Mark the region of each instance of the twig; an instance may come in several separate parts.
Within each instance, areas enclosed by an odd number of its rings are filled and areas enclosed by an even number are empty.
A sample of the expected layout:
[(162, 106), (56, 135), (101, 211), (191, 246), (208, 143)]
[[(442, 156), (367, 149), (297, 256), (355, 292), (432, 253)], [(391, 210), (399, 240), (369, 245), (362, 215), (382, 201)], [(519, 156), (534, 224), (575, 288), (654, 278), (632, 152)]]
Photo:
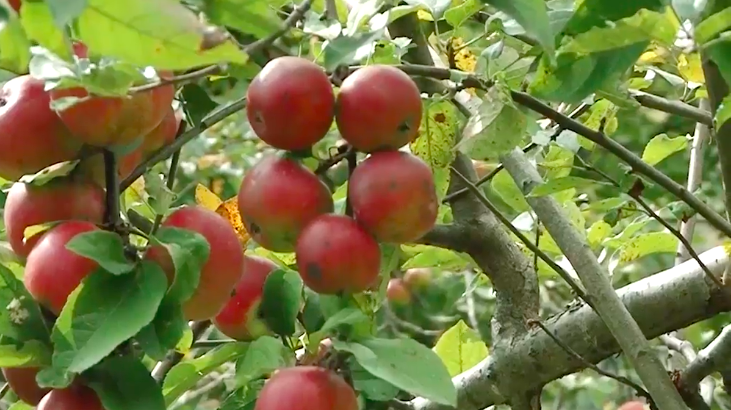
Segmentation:
[(199, 340), (193, 343), (191, 348), (213, 348), (229, 343), (236, 342), (236, 339), (218, 339), (214, 340)]
[[(168, 174), (166, 180), (166, 188), (171, 191), (173, 190), (180, 159), (180, 158), (182, 148), (173, 153)], [(160, 226), (164, 217), (164, 213), (158, 213), (155, 217), (153, 224), (148, 234), (152, 236), (156, 233)], [(186, 121), (181, 121), (175, 139), (179, 138), (184, 132), (187, 126)]]
[(197, 80), (206, 77), (219, 74), (225, 70), (221, 65), (212, 65), (187, 73), (167, 78), (162, 78), (157, 82), (141, 85), (143, 86), (131, 87), (128, 94), (132, 94), (144, 92), (167, 85), (173, 84), (174, 85), (183, 85)]
[(311, 7), (313, 0), (304, 0), (299, 6), (294, 9), (284, 22), (282, 28), (268, 36), (244, 47), (244, 51), (248, 54), (252, 54), (260, 51), (272, 44), (279, 38), (283, 36), (303, 18), (305, 14)]
[(322, 161), (315, 170), (315, 174), (320, 175), (324, 173), (334, 166), (347, 158), (353, 150), (351, 146), (347, 145), (338, 146), (337, 153)]
[(0, 389), (0, 399), (1, 399), (10, 391), (10, 387), (9, 383), (5, 382)]
[[(178, 352), (172, 351), (166, 359), (157, 363), (152, 372), (153, 378), (159, 382), (162, 382), (169, 371), (183, 359), (184, 355)], [(193, 340), (194, 342), (207, 330), (211, 323), (210, 321), (198, 321), (200, 322), (195, 322), (190, 326), (193, 334)]]
[[(690, 157), (687, 181), (687, 190), (692, 193), (700, 186), (702, 179), (705, 146), (710, 137), (710, 130), (708, 126), (700, 122), (696, 124), (692, 143)], [(692, 242), (695, 226), (697, 219), (694, 214), (685, 221), (681, 221), (680, 228), (680, 232), (682, 236)], [(691, 257), (686, 247), (682, 243), (678, 245), (676, 260), (675, 263), (678, 264), (683, 262)], [(708, 99), (701, 99), (699, 103), (699, 108), (703, 110), (710, 110)]]
[(650, 395), (645, 389), (624, 376), (615, 375), (604, 370), (595, 365), (584, 358), (569, 346), (564, 343), (539, 320), (532, 319), (528, 321), (528, 325), (535, 325), (539, 327), (562, 349), (581, 363), (583, 367), (589, 368), (601, 375), (615, 380), (628, 386), (634, 389), (637, 393), (640, 396), (651, 400)]
[(485, 197), (474, 184), (470, 183), (468, 179), (452, 166), (451, 170), (454, 175), (458, 177), (481, 203), (492, 212), (505, 227), (518, 237), (521, 242), (545, 262), (563, 278), (576, 294), (580, 298), (591, 306), (592, 304), (584, 291), (568, 273), (541, 250), (528, 238), (509, 221), (489, 199)]
[(731, 224), (722, 216), (696, 197), (684, 187), (674, 181), (664, 174), (645, 162), (622, 145), (608, 137), (603, 133), (590, 128), (556, 111), (544, 103), (525, 93), (512, 91), (511, 95), (514, 101), (554, 121), (561, 126), (586, 138), (604, 148), (631, 166), (633, 170), (647, 177), (683, 201), (705, 218), (709, 223), (729, 237), (731, 237)]
[[(686, 389), (680, 390), (687, 404), (694, 410), (707, 410), (713, 401), (713, 391), (715, 387), (715, 383), (712, 377), (705, 377), (700, 384), (700, 393), (696, 391), (688, 391)], [(679, 353), (685, 358), (688, 363), (692, 362), (696, 359), (697, 355), (693, 346), (691, 343), (678, 337), (669, 335), (660, 335), (659, 340), (670, 349)]]
[(713, 126), (713, 120), (712, 115), (708, 109), (699, 108), (689, 104), (680, 101), (670, 100), (638, 90), (630, 90), (630, 95), (640, 104), (645, 107), (686, 118), (691, 119), (702, 124), (709, 126)]
[(731, 325), (727, 325), (720, 333), (707, 347), (698, 352), (697, 357), (681, 373), (679, 379), (679, 385), (686, 389), (695, 389), (702, 379), (717, 371), (730, 369), (731, 365), (728, 360), (731, 355)]
[(103, 152), (103, 157), (105, 173), (106, 195), (106, 221), (112, 230), (116, 230), (120, 224), (120, 194), (118, 176), (118, 164), (116, 154), (112, 151), (105, 149)]
[[(662, 410), (685, 410), (685, 403), (668, 376), (667, 372), (657, 356), (652, 353), (652, 349), (639, 326), (615, 292), (605, 268), (600, 265), (592, 251), (585, 237), (580, 234), (566, 215), (564, 210), (552, 196), (533, 197), (527, 196), (527, 201), (533, 209), (566, 257), (570, 261), (584, 286), (587, 294), (591, 296), (595, 309), (619, 344), (653, 399)], [(537, 170), (518, 148), (500, 158), (520, 189), (525, 193), (543, 182)]]
[(120, 187), (120, 191), (124, 191), (136, 180), (145, 173), (147, 169), (160, 162), (167, 159), (186, 144), (209, 128), (228, 117), (242, 110), (246, 105), (246, 98), (242, 97), (223, 106), (219, 109), (211, 113), (207, 116), (197, 125), (186, 131), (170, 144), (161, 148), (152, 154), (136, 167), (130, 175), (121, 182)]
[[(690, 254), (699, 264), (701, 268), (712, 282), (721, 289), (726, 289), (718, 278), (714, 275), (702, 261), (690, 242), (673, 226), (663, 218), (656, 213), (641, 197), (639, 193), (631, 188), (627, 194), (635, 200), (648, 214), (674, 235), (687, 250)], [(579, 156), (575, 157), (590, 171), (596, 173), (616, 187), (621, 188), (620, 183), (604, 172), (594, 167)]]
[[(357, 153), (355, 150), (351, 150), (346, 156), (346, 159), (348, 163), (348, 175), (351, 177), (357, 166)], [(353, 210), (352, 205), (350, 199), (350, 184), (347, 188), (348, 192), (346, 196), (346, 200), (345, 215), (349, 216), (353, 216)]]

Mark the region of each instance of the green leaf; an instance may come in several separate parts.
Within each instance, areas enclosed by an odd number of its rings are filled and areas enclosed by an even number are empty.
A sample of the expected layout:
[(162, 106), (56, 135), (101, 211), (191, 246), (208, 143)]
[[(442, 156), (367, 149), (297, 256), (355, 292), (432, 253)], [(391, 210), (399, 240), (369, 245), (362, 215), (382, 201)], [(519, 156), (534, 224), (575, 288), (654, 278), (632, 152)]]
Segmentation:
[(17, 401), (11, 405), (8, 409), (9, 410), (33, 410), (36, 408), (24, 402), (21, 401)]
[(619, 262), (628, 262), (633, 261), (647, 255), (658, 253), (675, 253), (677, 248), (678, 240), (673, 234), (666, 232), (652, 232), (639, 235), (629, 240), (620, 250), (619, 257)]
[(457, 401), (457, 392), (453, 384), (449, 373), (439, 357), (432, 350), (412, 339), (388, 339), (372, 338), (353, 343), (348, 343), (333, 339), (333, 346), (336, 350), (349, 352), (353, 354), (357, 362), (372, 374), (415, 396), (422, 397), (440, 404), (456, 407)]
[(162, 302), (156, 313), (154, 320), (143, 328), (135, 337), (147, 355), (156, 360), (163, 360), (169, 351), (176, 348), (176, 347), (183, 337), (188, 326), (179, 303), (169, 297), (165, 297)]
[(549, 195), (570, 189), (579, 189), (591, 187), (598, 185), (610, 185), (602, 181), (597, 181), (595, 180), (572, 176), (567, 176), (549, 180), (541, 184), (537, 185), (529, 192), (528, 196), (533, 197), (537, 197)]
[(544, 0), (481, 0), (484, 2), (511, 16), (534, 38), (542, 45), (549, 58), (553, 58), (554, 48), (554, 36), (550, 26), (548, 14)]
[(575, 34), (585, 32), (593, 27), (605, 25), (607, 21), (613, 22), (633, 15), (642, 9), (658, 11), (667, 5), (667, 0), (644, 0), (622, 1), (592, 0), (584, 0), (577, 4), (576, 9), (572, 17), (566, 25), (566, 31), (570, 34)]
[(666, 134), (662, 133), (652, 138), (646, 145), (642, 155), (642, 160), (649, 164), (654, 166), (673, 154), (684, 150), (688, 146), (689, 137), (685, 136), (681, 136), (673, 138), (669, 138)]
[(731, 96), (726, 96), (719, 105), (719, 106), (714, 117), (714, 127), (717, 132), (720, 128), (731, 118)]
[(20, 19), (22, 25), (28, 38), (35, 41), (41, 46), (49, 50), (58, 56), (65, 60), (71, 60), (72, 56), (70, 45), (61, 27), (56, 24), (53, 16), (47, 2), (23, 1)]
[(435, 177), (435, 183), (439, 200), (445, 196), (448, 188), (451, 174), (449, 168), (455, 156), (454, 147), (459, 125), (458, 119), (459, 115), (454, 104), (446, 100), (437, 100), (424, 102), (424, 110), (418, 136), (409, 146), (412, 153), (425, 161), (430, 167)]
[(111, 356), (90, 371), (89, 384), (98, 395), (105, 410), (164, 410), (166, 406), (160, 386), (142, 362), (131, 356)]
[(195, 386), (201, 379), (211, 372), (215, 370), (225, 363), (237, 360), (245, 354), (248, 348), (249, 344), (240, 342), (232, 342), (217, 347), (194, 359), (184, 361), (174, 366), (165, 378), (163, 385), (163, 395), (168, 406), (184, 393)]
[(486, 345), (477, 332), (469, 327), (462, 319), (453, 326), (442, 334), (433, 349), (444, 363), (452, 377), (453, 377), (473, 367), (488, 356), (489, 351)]
[(408, 254), (414, 254), (414, 256), (404, 262), (401, 267), (402, 270), (413, 268), (428, 267), (437, 267), (442, 269), (460, 271), (466, 268), (470, 262), (458, 252), (434, 246), (424, 245), (414, 245), (403, 248), (408, 249)]
[(188, 300), (195, 292), (199, 284), (201, 270), (210, 257), (210, 245), (205, 237), (198, 233), (187, 229), (172, 227), (162, 227), (157, 232), (152, 240), (166, 249), (170, 255), (175, 269), (175, 278), (168, 291), (169, 297), (180, 302)]
[(509, 99), (500, 94), (496, 87), (492, 87), (480, 106), (478, 113), (472, 116), (465, 127), (461, 141), (457, 144), (457, 148), (473, 159), (480, 160), (490, 160), (508, 152), (523, 142), (527, 127), (527, 118)]
[(22, 351), (23, 343), (35, 340), (43, 342), (50, 341), (50, 330), (46, 325), (38, 305), (26, 289), (22, 281), (17, 277), (5, 265), (0, 264), (0, 304), (3, 308), (0, 317), (0, 337), (12, 339)]
[(162, 174), (155, 172), (148, 172), (143, 175), (145, 190), (149, 196), (148, 203), (156, 214), (165, 215), (176, 198), (176, 194), (170, 189), (166, 185)]
[(367, 323), (370, 319), (360, 310), (352, 307), (348, 307), (327, 318), (327, 319), (320, 329), (316, 332), (311, 333), (309, 337), (309, 346), (318, 346), (320, 342), (334, 331), (343, 326), (355, 326), (359, 324)]
[(218, 410), (254, 410), (255, 408), (256, 400), (264, 384), (264, 381), (255, 381), (244, 387), (235, 390), (225, 398), (218, 408)]
[(714, 40), (708, 43), (705, 47), (707, 54), (718, 67), (724, 79), (727, 83), (731, 83), (731, 32), (724, 32), (719, 39)]
[(711, 40), (725, 30), (731, 27), (731, 7), (728, 7), (706, 18), (695, 27), (694, 32), (694, 38), (698, 44), (704, 44)]
[(483, 8), (483, 4), (478, 0), (465, 0), (459, 4), (448, 9), (444, 14), (444, 18), (449, 24), (455, 28), (458, 28)]
[(245, 64), (249, 58), (222, 29), (207, 26), (194, 13), (176, 0), (88, 0), (87, 7), (77, 20), (76, 31), (79, 37), (88, 47), (90, 52), (117, 58), (136, 66), (153, 66), (160, 70), (183, 70), (212, 64), (225, 63)]
[(10, 339), (4, 336), (0, 336), (0, 368), (11, 367), (18, 367), (35, 366), (40, 367), (49, 365), (51, 361), (51, 350), (47, 344), (37, 340), (32, 340), (21, 343)]
[(526, 201), (522, 192), (507, 171), (502, 170), (496, 174), (491, 181), (491, 187), (500, 198), (517, 212), (524, 212), (531, 209)]
[(284, 346), (279, 339), (269, 336), (262, 336), (251, 343), (243, 356), (236, 361), (236, 374), (235, 378), (237, 386), (245, 386), (251, 381), (266, 375), (277, 369), (294, 365), (295, 358), (291, 350)]
[(133, 271), (136, 265), (125, 256), (124, 245), (121, 236), (114, 232), (99, 230), (82, 233), (74, 237), (66, 244), (66, 248), (78, 255), (97, 262), (101, 268), (114, 275), (122, 275)]
[(263, 295), (260, 307), (260, 312), (261, 316), (271, 330), (279, 335), (284, 335), (288, 336), (294, 334), (295, 330), (295, 321), (302, 302), (302, 292), (303, 284), (300, 276), (298, 272), (287, 269), (277, 269), (269, 274), (264, 285)]
[(595, 27), (578, 35), (559, 49), (559, 53), (564, 52), (569, 53), (588, 54), (620, 48), (635, 44), (653, 40), (665, 46), (672, 45), (679, 27), (677, 20), (670, 14), (642, 9), (632, 16), (618, 21), (614, 25), (603, 27)]
[(600, 220), (593, 223), (590, 227), (587, 232), (587, 237), (589, 244), (592, 248), (598, 247), (602, 242), (605, 239), (611, 234), (612, 228), (608, 223), (603, 220)]
[(40, 370), (36, 376), (36, 381), (40, 387), (45, 388), (61, 389), (70, 386), (75, 379), (75, 375), (64, 370), (53, 367), (45, 367)]
[(363, 33), (358, 33), (352, 36), (341, 35), (330, 41), (326, 41), (323, 47), (322, 56), (324, 68), (329, 71), (333, 70), (340, 65), (353, 63), (356, 55), (361, 48), (366, 47), (371, 47), (373, 42), (380, 39), (384, 36), (384, 30), (382, 28)]
[(572, 53), (557, 53), (557, 61), (555, 65), (544, 56), (539, 62), (536, 73), (528, 88), (528, 92), (537, 97), (543, 99), (568, 103), (577, 103), (590, 94), (606, 85), (615, 83), (627, 69), (633, 65), (650, 42), (642, 42), (628, 46), (582, 56)]
[(262, 38), (280, 29), (282, 25), (282, 21), (277, 15), (277, 10), (288, 2), (284, 0), (206, 0), (205, 7), (206, 16), (210, 18), (213, 23), (234, 28), (244, 33), (250, 34), (258, 38)]
[(31, 43), (28, 38), (17, 15), (13, 14), (8, 21), (0, 25), (0, 69), (6, 70), (18, 74), (26, 73), (31, 56), (30, 51)]
[(188, 84), (183, 87), (181, 92), (184, 102), (184, 109), (187, 117), (194, 126), (198, 126), (205, 117), (218, 108), (218, 104), (212, 100), (204, 88), (197, 84)]
[(371, 374), (355, 361), (351, 361), (348, 366), (353, 382), (354, 388), (365, 397), (371, 400), (378, 401), (388, 401), (397, 397), (401, 390), (390, 383)]
[(143, 260), (134, 275), (114, 276), (100, 270), (93, 272), (70, 296), (57, 321), (51, 337), (55, 347), (53, 358), (53, 367), (72, 373), (79, 373), (93, 366), (107, 356), (119, 345), (136, 334), (153, 320), (167, 289), (167, 278), (159, 265)]

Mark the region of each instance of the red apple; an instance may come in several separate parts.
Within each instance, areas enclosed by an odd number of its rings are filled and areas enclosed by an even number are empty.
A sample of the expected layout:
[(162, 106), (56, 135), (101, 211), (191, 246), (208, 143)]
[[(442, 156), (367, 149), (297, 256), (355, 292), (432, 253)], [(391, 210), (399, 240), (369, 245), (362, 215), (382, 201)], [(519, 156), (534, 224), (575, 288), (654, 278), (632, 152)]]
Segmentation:
[(96, 225), (85, 221), (71, 221), (61, 223), (43, 234), (33, 248), (28, 256), (23, 278), (25, 286), (33, 298), (57, 315), (61, 312), (70, 294), (81, 284), (82, 280), (98, 268), (97, 262), (74, 253), (66, 248), (66, 244), (78, 234), (89, 232), (99, 229)]
[(89, 182), (76, 181), (66, 177), (54, 179), (44, 185), (38, 186), (19, 182), (14, 184), (8, 192), (4, 212), (4, 222), (9, 243), (14, 252), (21, 258), (27, 257), (33, 247), (40, 237), (40, 233), (24, 240), (25, 229), (32, 226), (62, 220), (83, 220), (101, 224), (105, 213), (105, 192), (98, 186)]
[(259, 308), (263, 295), (264, 286), (269, 274), (279, 268), (276, 264), (262, 257), (245, 255), (243, 274), (235, 289), (235, 292), (223, 309), (213, 320), (214, 325), (224, 334), (234, 339), (245, 341), (249, 341), (270, 333), (269, 329), (259, 316)]
[[(229, 300), (232, 292), (241, 278), (244, 271), (244, 252), (238, 237), (234, 229), (227, 220), (216, 213), (200, 206), (183, 206), (170, 214), (160, 226), (187, 229), (198, 233), (206, 239), (210, 246), (210, 254), (201, 271), (199, 284), (195, 292), (183, 305), (184, 316), (189, 320), (204, 320), (214, 318), (224, 307)], [(167, 275), (170, 283), (174, 280), (175, 270), (171, 257), (165, 247), (156, 246), (149, 249), (146, 256), (150, 260), (157, 262), (163, 269)]]
[(2, 373), (9, 386), (18, 397), (19, 399), (32, 406), (37, 405), (41, 400), (51, 389), (39, 387), (36, 381), (36, 376), (41, 369), (37, 367), (13, 367), (11, 368), (3, 368)]
[(75, 385), (71, 387), (63, 389), (55, 389), (46, 395), (37, 406), (37, 410), (106, 410), (103, 406), (96, 392), (87, 386), (79, 385)]
[(411, 294), (409, 290), (401, 279), (395, 278), (389, 281), (387, 287), (386, 296), (389, 302), (395, 305), (404, 305), (408, 303), (411, 299)]
[(357, 397), (352, 387), (345, 382), (340, 376), (325, 368), (313, 366), (298, 366), (278, 370), (265, 384), (256, 401), (255, 410), (359, 410)]
[(16, 180), (26, 174), (32, 174), (56, 163), (75, 159), (81, 148), (81, 143), (75, 141), (49, 105), (49, 95), (44, 89), (44, 82), (26, 74), (12, 79), (5, 83), (0, 90), (0, 162), (0, 177), (10, 180)]

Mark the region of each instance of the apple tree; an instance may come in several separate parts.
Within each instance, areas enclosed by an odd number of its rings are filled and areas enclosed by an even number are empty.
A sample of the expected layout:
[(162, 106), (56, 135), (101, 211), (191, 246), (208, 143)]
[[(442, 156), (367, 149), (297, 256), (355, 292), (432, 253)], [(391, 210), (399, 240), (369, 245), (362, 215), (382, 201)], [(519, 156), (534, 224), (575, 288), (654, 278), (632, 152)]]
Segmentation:
[(476, 410), (506, 406), (516, 409), (731, 409), (731, 291), (727, 284), (731, 228), (731, 97), (731, 2), (724, 0), (512, 0), (301, 0), (0, 0), (0, 170), (3, 223), (0, 270), (0, 366), (5, 384), (0, 397), (1, 409), (82, 410), (246, 409), (251, 410)]

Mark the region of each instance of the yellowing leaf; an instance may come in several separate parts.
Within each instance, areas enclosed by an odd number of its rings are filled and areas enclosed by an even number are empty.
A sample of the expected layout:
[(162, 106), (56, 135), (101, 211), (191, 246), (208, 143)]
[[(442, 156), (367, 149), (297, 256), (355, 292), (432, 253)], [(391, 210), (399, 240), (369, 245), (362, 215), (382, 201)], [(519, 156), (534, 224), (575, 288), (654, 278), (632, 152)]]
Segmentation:
[(677, 67), (680, 74), (686, 81), (701, 84), (705, 84), (705, 79), (702, 68), (700, 54), (696, 52), (689, 55), (681, 54), (678, 59)]
[(449, 372), (450, 376), (453, 377), (473, 367), (488, 356), (489, 351), (486, 345), (477, 332), (466, 325), (462, 319), (453, 326), (442, 334), (433, 349), (442, 360)]
[(214, 211), (227, 220), (236, 232), (243, 246), (249, 241), (250, 237), (243, 223), (238, 207), (238, 201), (236, 196), (223, 201), (215, 194), (202, 184), (197, 184), (195, 191), (195, 199), (197, 204), (203, 207)]
[(595, 248), (601, 244), (603, 240), (611, 234), (612, 228), (608, 223), (602, 220), (600, 220), (593, 223), (588, 230), (587, 235), (589, 244), (593, 248)]
[(196, 14), (176, 0), (87, 0), (87, 6), (78, 18), (76, 27), (78, 36), (89, 48), (90, 52), (118, 58), (128, 63), (139, 66), (153, 66), (161, 70), (180, 70), (220, 63), (235, 63), (243, 65), (248, 61), (248, 57), (229, 36), (225, 31), (205, 24)]
[[(618, 108), (614, 103), (606, 99), (602, 99), (594, 103), (590, 109), (588, 118), (584, 121), (583, 121), (586, 126), (594, 130), (598, 130), (602, 125), (606, 125), (608, 121), (616, 116)], [(591, 141), (581, 136), (580, 143), (584, 149), (593, 150), (595, 144)]]
[(619, 255), (619, 262), (631, 262), (644, 256), (656, 253), (672, 253), (676, 252), (677, 245), (679, 241), (673, 234), (665, 232), (653, 232), (639, 235), (629, 240), (622, 248)]
[(669, 138), (666, 134), (662, 133), (652, 138), (646, 145), (642, 155), (642, 159), (649, 164), (654, 166), (666, 158), (675, 153), (684, 150), (688, 144), (689, 138), (685, 136), (681, 136), (673, 138)]
[(428, 164), (434, 174), (438, 197), (443, 198), (448, 188), (450, 177), (449, 167), (455, 156), (454, 148), (458, 127), (457, 120), (458, 114), (454, 105), (448, 101), (443, 100), (439, 101), (430, 101), (425, 104), (424, 112), (421, 123), (418, 137), (409, 145), (410, 151)]

